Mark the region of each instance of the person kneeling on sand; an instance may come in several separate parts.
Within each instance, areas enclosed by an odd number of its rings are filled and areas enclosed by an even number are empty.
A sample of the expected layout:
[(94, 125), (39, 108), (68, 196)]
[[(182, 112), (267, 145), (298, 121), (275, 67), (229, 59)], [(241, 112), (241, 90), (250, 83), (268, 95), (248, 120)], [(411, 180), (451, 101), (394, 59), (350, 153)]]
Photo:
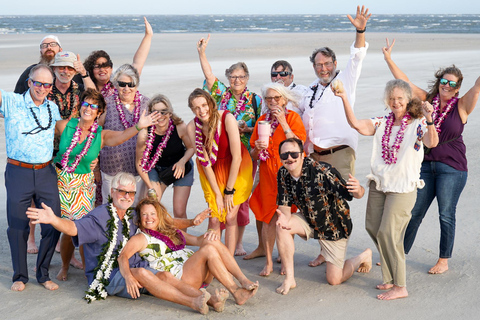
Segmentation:
[[(59, 231), (72, 237), (75, 246), (83, 245), (85, 257), (85, 272), (89, 285), (85, 299), (89, 302), (96, 300), (104, 299), (109, 295), (115, 295), (127, 298), (132, 298), (128, 291), (126, 282), (116, 265), (117, 258), (129, 239), (136, 234), (137, 230), (135, 223), (137, 214), (131, 207), (136, 191), (136, 181), (134, 176), (128, 173), (118, 173), (111, 182), (111, 201), (94, 209), (90, 213), (78, 220), (73, 221), (57, 217), (49, 206), (42, 203), (43, 208), (28, 208), (27, 215), (29, 219), (34, 219), (33, 224), (49, 224)], [(185, 283), (178, 281), (172, 281), (168, 274), (151, 269), (148, 265), (138, 254), (134, 254), (129, 262), (130, 269), (138, 284), (141, 293), (149, 293), (158, 298), (187, 306), (205, 315), (208, 311), (207, 301), (212, 297), (209, 293), (196, 289)], [(174, 225), (178, 228), (186, 228), (194, 225), (198, 225), (209, 216), (210, 210), (206, 209), (193, 219), (174, 219)]]
[[(351, 174), (347, 183), (335, 168), (324, 162), (317, 162), (309, 158), (304, 157), (303, 146), (299, 139), (291, 138), (283, 141), (278, 148), (283, 166), (279, 171), (277, 176), (278, 190), (277, 202), (278, 206), (277, 212), (278, 216), (276, 232), (277, 236), (277, 246), (285, 269), (286, 275), (284, 282), (275, 290), (280, 294), (287, 294), (289, 290), (296, 287), (293, 258), (294, 254), (294, 241), (292, 235), (296, 234), (306, 240), (312, 237), (319, 240), (322, 255), (327, 263), (326, 276), (328, 283), (332, 285), (338, 285), (350, 278), (356, 268), (358, 272), (369, 272), (372, 265), (372, 251), (368, 248), (359, 255), (345, 261), (348, 239), (351, 233), (352, 225), (348, 203), (353, 197), (359, 199), (363, 197), (365, 190)], [(296, 205), (302, 213), (290, 213), (291, 205)]]

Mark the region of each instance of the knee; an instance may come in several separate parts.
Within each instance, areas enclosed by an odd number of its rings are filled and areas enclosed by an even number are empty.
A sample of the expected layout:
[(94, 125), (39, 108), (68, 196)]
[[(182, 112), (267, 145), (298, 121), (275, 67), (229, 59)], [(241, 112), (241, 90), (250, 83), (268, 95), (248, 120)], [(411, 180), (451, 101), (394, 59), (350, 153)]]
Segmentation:
[(329, 274), (327, 274), (327, 282), (331, 285), (333, 286), (340, 285), (342, 282), (340, 278), (333, 276), (329, 276)]
[[(162, 272), (163, 271), (160, 271), (155, 274), (155, 275), (157, 278), (165, 282), (167, 282), (174, 277), (170, 272), (166, 271)], [(144, 271), (152, 273), (150, 271), (143, 269)]]

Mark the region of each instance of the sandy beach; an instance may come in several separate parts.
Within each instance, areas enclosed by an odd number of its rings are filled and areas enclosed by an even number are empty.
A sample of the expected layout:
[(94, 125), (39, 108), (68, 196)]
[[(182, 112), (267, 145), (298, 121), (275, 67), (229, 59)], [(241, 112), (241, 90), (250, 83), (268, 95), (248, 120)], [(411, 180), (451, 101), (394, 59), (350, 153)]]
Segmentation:
[[(457, 208), (457, 230), (453, 256), (449, 263), (450, 270), (443, 275), (430, 275), (426, 273), (437, 261), (440, 232), (436, 202), (432, 205), (420, 229), (415, 243), (407, 259), (408, 298), (394, 301), (378, 301), (375, 285), (381, 283), (381, 269), (375, 265), (369, 274), (356, 274), (342, 285), (331, 287), (325, 279), (325, 265), (313, 269), (306, 264), (319, 254), (319, 244), (313, 240), (306, 242), (296, 237), (295, 267), (297, 287), (286, 296), (277, 295), (274, 290), (284, 279), (279, 274), (280, 264), (275, 265), (274, 272), (267, 278), (257, 276), (264, 264), (264, 258), (246, 261), (237, 256), (238, 264), (249, 278), (260, 283), (258, 294), (241, 307), (230, 298), (223, 313), (210, 312), (206, 317), (210, 319), (271, 319), (275, 318), (296, 319), (318, 318), (359, 319), (476, 319), (480, 310), (477, 288), (480, 284), (480, 259), (478, 206), (475, 202), (480, 174), (480, 146), (475, 137), (480, 130), (480, 110), (475, 110), (470, 116), (463, 135), (467, 150), (469, 177)], [(171, 318), (191, 319), (203, 317), (185, 307), (162, 301), (150, 296), (143, 296), (137, 301), (114, 297), (90, 304), (82, 299), (87, 283), (81, 271), (71, 268), (67, 282), (59, 282), (54, 278), (61, 266), (60, 254), (56, 253), (51, 263), (50, 276), (61, 288), (50, 293), (37, 283), (34, 277), (35, 255), (28, 255), (30, 281), (22, 293), (10, 291), (11, 279), (13, 273), (6, 231), (6, 195), (3, 173), (0, 177), (0, 294), (0, 319), (77, 319), (100, 318), (108, 319)], [(392, 56), (399, 67), (421, 88), (426, 88), (438, 68), (454, 64), (462, 70), (464, 78), (460, 94), (465, 94), (480, 74), (480, 34), (395, 34), (371, 33), (367, 31), (366, 38), (370, 45), (357, 88), (356, 116), (362, 118), (384, 115), (385, 109), (382, 100), (385, 83), (392, 78), (381, 52), (386, 37), (397, 39)], [(225, 81), (224, 70), (234, 62), (245, 61), (250, 69), (249, 89), (260, 94), (262, 85), (270, 81), (270, 67), (275, 60), (286, 59), (293, 65), (296, 84), (309, 85), (314, 79), (314, 72), (308, 58), (315, 47), (329, 46), (337, 53), (338, 69), (344, 69), (355, 34), (349, 33), (285, 33), (212, 34), (207, 54), (215, 74), (220, 80)], [(150, 97), (157, 93), (164, 93), (171, 99), (175, 112), (187, 122), (194, 117), (187, 105), (187, 97), (193, 89), (202, 85), (203, 77), (198, 60), (196, 41), (205, 34), (155, 34), (151, 50), (142, 74), (139, 91)], [(59, 34), (63, 49), (80, 54), (83, 61), (92, 50), (103, 49), (109, 53), (114, 63), (114, 69), (124, 63), (130, 63), (143, 35), (139, 34)], [(16, 81), (25, 68), (39, 60), (38, 44), (44, 35), (37, 34), (15, 35), (0, 35), (0, 88), (12, 92)], [(378, 261), (378, 252), (364, 228), (366, 197), (350, 202), (354, 229), (349, 244), (347, 259), (369, 247), (374, 251), (374, 262)], [(364, 186), (369, 172), (372, 141), (372, 137), (360, 137), (356, 165), (356, 176)], [(206, 206), (198, 179), (196, 179), (188, 204), (188, 216), (192, 217)], [(244, 246), (248, 253), (256, 247), (257, 239), (253, 213), (245, 233)], [(0, 167), (5, 168), (6, 158), (3, 119), (0, 119)], [(163, 203), (171, 210), (171, 189), (163, 196)], [(208, 228), (205, 224), (189, 231), (197, 236)], [(37, 243), (41, 235), (38, 227), (36, 233)]]

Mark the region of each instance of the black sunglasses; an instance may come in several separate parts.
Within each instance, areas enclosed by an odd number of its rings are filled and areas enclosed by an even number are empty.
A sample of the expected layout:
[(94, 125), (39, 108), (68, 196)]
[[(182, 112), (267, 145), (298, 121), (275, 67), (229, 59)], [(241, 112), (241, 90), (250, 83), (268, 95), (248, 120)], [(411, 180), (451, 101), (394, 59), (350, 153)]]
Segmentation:
[(275, 72), (272, 71), (271, 73), (271, 77), (274, 78), (278, 76), (279, 74), (281, 77), (285, 77), (291, 75), (292, 73), (287, 71)]
[(137, 86), (132, 82), (127, 82), (119, 81), (117, 82), (119, 87), (126, 87), (128, 85), (129, 88), (132, 88)]
[(286, 153), (281, 153), (280, 155), (280, 159), (283, 160), (287, 160), (290, 155), (292, 159), (296, 159), (300, 156), (300, 152), (284, 152)]
[(93, 69), (110, 68), (113, 66), (113, 63), (110, 61), (100, 64), (97, 64), (93, 66)]

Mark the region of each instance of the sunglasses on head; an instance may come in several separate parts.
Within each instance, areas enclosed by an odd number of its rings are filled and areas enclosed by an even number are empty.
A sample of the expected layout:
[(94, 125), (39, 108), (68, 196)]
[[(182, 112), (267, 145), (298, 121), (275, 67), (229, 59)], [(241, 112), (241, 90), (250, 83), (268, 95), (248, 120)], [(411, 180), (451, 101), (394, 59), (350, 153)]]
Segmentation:
[(277, 102), (279, 102), (282, 97), (283, 96), (272, 96), (268, 97), (264, 97), (264, 99), (268, 102), (272, 102), (274, 100)]
[(444, 78), (441, 78), (440, 80), (440, 84), (443, 85), (447, 85), (447, 82), (451, 88), (455, 88), (457, 86), (457, 82), (455, 81), (450, 81)]
[(81, 107), (90, 107), (90, 109), (94, 110), (98, 110), (99, 106), (96, 104), (91, 104), (87, 102), (83, 101), (85, 102), (82, 102)]
[(275, 72), (272, 71), (271, 73), (271, 77), (274, 78), (278, 76), (279, 74), (280, 76), (281, 77), (285, 77), (291, 75), (292, 73), (287, 71)]
[(280, 155), (280, 159), (283, 160), (287, 160), (290, 155), (292, 159), (296, 159), (300, 156), (300, 152), (284, 152), (286, 153), (281, 153)]
[(93, 66), (94, 69), (109, 68), (111, 68), (113, 64), (111, 63), (113, 62), (104, 62), (106, 63), (98, 64)]
[(44, 83), (30, 79), (31, 80), (34, 87), (42, 87), (42, 85), (45, 89), (49, 89), (51, 88), (53, 84), (51, 83)]
[(113, 189), (122, 197), (125, 197), (127, 195), (131, 197), (131, 198), (135, 197), (136, 191), (128, 191), (116, 188)]
[(126, 87), (128, 85), (129, 88), (132, 88), (136, 86), (133, 82), (128, 82), (118, 81), (118, 86), (121, 87)]

